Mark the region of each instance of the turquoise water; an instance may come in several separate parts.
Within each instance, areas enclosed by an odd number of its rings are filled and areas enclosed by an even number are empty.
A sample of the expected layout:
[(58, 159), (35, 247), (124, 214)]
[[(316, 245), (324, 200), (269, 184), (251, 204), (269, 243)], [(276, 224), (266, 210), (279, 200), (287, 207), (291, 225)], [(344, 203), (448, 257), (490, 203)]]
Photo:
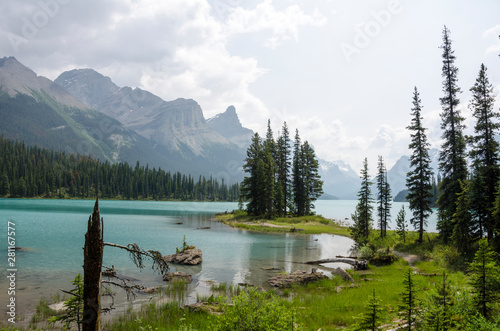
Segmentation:
[[(203, 262), (201, 266), (171, 266), (172, 270), (184, 271), (193, 275), (194, 280), (189, 289), (189, 300), (194, 301), (197, 294), (208, 294), (211, 281), (233, 283), (245, 282), (262, 285), (277, 272), (268, 270), (274, 268), (288, 272), (301, 269), (310, 270), (310, 266), (300, 263), (310, 260), (326, 258), (338, 255), (346, 255), (352, 244), (351, 239), (339, 236), (323, 235), (258, 234), (234, 229), (210, 220), (214, 213), (228, 211), (238, 208), (236, 203), (228, 203), (116, 201), (100, 201), (101, 215), (104, 219), (104, 241), (124, 245), (134, 242), (143, 248), (159, 250), (163, 255), (175, 253), (176, 247), (182, 246), (184, 235), (188, 244), (195, 245), (203, 251)], [(16, 300), (19, 310), (32, 310), (41, 297), (48, 298), (63, 289), (71, 288), (70, 282), (76, 274), (82, 272), (84, 236), (89, 216), (93, 210), (94, 200), (48, 200), (0, 199), (0, 219), (2, 223), (0, 254), (4, 259), (0, 273), (0, 305), (7, 301), (7, 221), (15, 222), (16, 234), (16, 246), (27, 248), (16, 252)], [(156, 274), (148, 267), (141, 271), (136, 268), (125, 251), (110, 247), (104, 247), (104, 266), (114, 266), (119, 274), (136, 279), (138, 283), (148, 287), (165, 284), (160, 275)], [(316, 212), (326, 217), (344, 220), (349, 219), (357, 201), (316, 201)], [(392, 214), (394, 219), (401, 204), (394, 202)], [(145, 300), (150, 297), (139, 296), (138, 300)], [(202, 227), (211, 227), (207, 230), (201, 230)]]
[[(350, 222), (351, 215), (354, 211), (358, 200), (321, 200), (315, 202), (315, 209), (316, 213), (328, 218), (332, 218), (341, 220), (345, 220), (347, 217), (347, 222)], [(411, 215), (409, 208), (409, 203), (397, 202), (392, 202), (391, 213), (391, 221), (387, 224), (391, 227), (388, 229), (395, 229), (396, 226), (395, 221), (397, 215), (402, 206), (405, 207), (407, 223), (409, 224), (409, 222)], [(433, 212), (427, 220), (428, 226), (424, 229), (428, 232), (437, 232), (436, 226), (437, 222), (437, 210), (433, 208)], [(373, 216), (376, 220), (376, 210), (377, 206), (374, 204)], [(410, 224), (410, 230), (414, 230), (413, 229)], [(374, 224), (374, 228), (378, 225)]]
[[(210, 220), (214, 213), (236, 209), (237, 203), (144, 202), (138, 201), (100, 201), (101, 215), (104, 219), (104, 241), (124, 245), (134, 242), (143, 248), (159, 250), (163, 254), (175, 253), (176, 247), (181, 246), (185, 234), (187, 243), (199, 247), (203, 253), (203, 262), (201, 266), (172, 266), (172, 270), (184, 271), (193, 275), (194, 280), (191, 286), (188, 300), (195, 301), (196, 293), (207, 294), (211, 281), (233, 283), (245, 282), (262, 285), (277, 272), (266, 269), (273, 268), (289, 272), (300, 269), (308, 270), (312, 267), (299, 262), (347, 254), (352, 244), (351, 240), (342, 236), (320, 235), (315, 236), (280, 234), (258, 234), (234, 229)], [(15, 223), (16, 233), (16, 246), (25, 248), (26, 251), (16, 251), (16, 299), (18, 310), (32, 310), (41, 297), (49, 298), (61, 289), (71, 289), (70, 282), (76, 274), (82, 272), (84, 239), (88, 218), (92, 211), (94, 202), (89, 200), (26, 200), (2, 199), (0, 203), (0, 218), (5, 226), (1, 236), (2, 242), (7, 243), (7, 221)], [(136, 268), (124, 250), (105, 246), (103, 265), (108, 266), (114, 265), (119, 274), (135, 279), (138, 283), (148, 287), (165, 284), (160, 275), (156, 274), (148, 267), (141, 271)], [(7, 248), (5, 243), (1, 248), (4, 261), (0, 276), (0, 302), (6, 302)], [(211, 228), (201, 231), (202, 226)], [(137, 300), (145, 300), (144, 295)]]

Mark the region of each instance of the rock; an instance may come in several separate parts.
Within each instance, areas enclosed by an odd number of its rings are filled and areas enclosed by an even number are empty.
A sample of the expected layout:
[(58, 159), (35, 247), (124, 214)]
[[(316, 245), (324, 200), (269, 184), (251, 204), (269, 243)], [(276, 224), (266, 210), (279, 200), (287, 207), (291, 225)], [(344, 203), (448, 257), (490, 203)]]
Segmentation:
[(171, 263), (185, 265), (197, 265), (201, 263), (202, 263), (202, 253), (200, 249), (193, 248), (191, 249), (186, 249), (185, 251), (174, 254), (164, 256), (164, 260), (168, 263)]
[(57, 312), (61, 312), (66, 310), (65, 303), (64, 301), (60, 301), (62, 302), (55, 303), (48, 306), (51, 309)]
[(255, 287), (255, 285), (251, 283), (246, 283), (247, 282), (243, 283), (238, 283), (239, 286), (244, 287)]
[(158, 286), (154, 287), (150, 287), (144, 288), (140, 290), (141, 293), (150, 294), (158, 292), (160, 289), (160, 287)]
[(343, 269), (339, 267), (335, 268), (337, 269), (332, 270), (332, 274), (338, 275), (343, 278), (343, 280), (352, 282), (353, 284), (354, 282), (354, 280), (350, 274), (348, 273)]
[(290, 274), (278, 275), (273, 277), (268, 280), (268, 284), (274, 287), (283, 287), (281, 288), (289, 287), (293, 284), (305, 284), (327, 278), (328, 277), (321, 273), (315, 272), (310, 273), (305, 271), (296, 271)]
[(192, 275), (186, 273), (180, 272), (168, 272), (163, 276), (163, 280), (168, 282), (177, 281), (186, 281), (187, 283), (191, 283), (193, 279), (192, 276)]

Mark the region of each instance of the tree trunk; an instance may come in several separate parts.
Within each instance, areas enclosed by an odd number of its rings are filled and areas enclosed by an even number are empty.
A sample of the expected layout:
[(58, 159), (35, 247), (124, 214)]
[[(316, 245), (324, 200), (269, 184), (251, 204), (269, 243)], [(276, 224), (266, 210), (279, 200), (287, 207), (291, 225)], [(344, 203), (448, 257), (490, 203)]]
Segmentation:
[(349, 258), (328, 258), (330, 259), (325, 259), (310, 261), (306, 262), (306, 264), (313, 264), (334, 263), (344, 263), (352, 265), (354, 268), (354, 270), (366, 270), (368, 266), (366, 260), (360, 260)]
[(100, 216), (99, 207), (97, 198), (92, 215), (89, 219), (88, 224), (88, 230), (85, 236), (84, 257), (84, 308), (82, 324), (84, 331), (100, 331), (100, 319), (101, 307), (100, 300), (101, 276), (103, 252), (102, 223)]

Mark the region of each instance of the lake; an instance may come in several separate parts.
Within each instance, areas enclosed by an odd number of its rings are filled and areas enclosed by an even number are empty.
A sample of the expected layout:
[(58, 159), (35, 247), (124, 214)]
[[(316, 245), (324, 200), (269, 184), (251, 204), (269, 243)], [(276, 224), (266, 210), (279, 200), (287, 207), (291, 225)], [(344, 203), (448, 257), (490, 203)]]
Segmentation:
[[(199, 266), (171, 266), (172, 271), (184, 271), (193, 275), (193, 282), (189, 287), (188, 301), (194, 302), (197, 294), (208, 294), (211, 282), (222, 283), (239, 283), (244, 282), (262, 285), (277, 272), (268, 269), (272, 268), (290, 272), (301, 269), (310, 270), (310, 266), (301, 263), (306, 261), (347, 254), (353, 243), (351, 239), (342, 236), (318, 235), (263, 234), (234, 229), (210, 220), (215, 213), (236, 209), (238, 203), (216, 202), (100, 201), (101, 215), (104, 219), (104, 241), (124, 245), (135, 242), (142, 248), (159, 250), (163, 255), (175, 253), (176, 247), (181, 247), (185, 235), (187, 243), (202, 249), (204, 262)], [(0, 218), (4, 225), (1, 234), (4, 267), (0, 272), (0, 302), (4, 308), (7, 301), (7, 222), (15, 223), (16, 246), (27, 249), (16, 253), (16, 300), (18, 312), (33, 310), (41, 297), (49, 298), (61, 289), (71, 289), (71, 282), (77, 273), (82, 273), (84, 236), (88, 219), (93, 209), (94, 200), (52, 200), (0, 199)], [(141, 271), (136, 268), (124, 250), (105, 246), (103, 262), (104, 266), (114, 266), (118, 273), (137, 280), (138, 283), (147, 287), (165, 285), (160, 275), (153, 273), (149, 266)], [(326, 217), (340, 219), (350, 218), (357, 201), (316, 201), (316, 212)], [(392, 219), (394, 219), (402, 203), (393, 203)], [(148, 301), (151, 296), (141, 295), (136, 300)], [(210, 227), (204, 230), (199, 228)]]

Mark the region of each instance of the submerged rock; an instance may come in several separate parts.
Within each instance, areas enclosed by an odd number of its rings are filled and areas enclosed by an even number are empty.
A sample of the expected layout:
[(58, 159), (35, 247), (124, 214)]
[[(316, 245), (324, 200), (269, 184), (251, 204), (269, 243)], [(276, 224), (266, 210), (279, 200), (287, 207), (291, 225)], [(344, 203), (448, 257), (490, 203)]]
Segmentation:
[(192, 276), (192, 275), (186, 273), (180, 272), (168, 272), (163, 276), (163, 280), (168, 282), (183, 281), (188, 282), (186, 283), (191, 283), (193, 279)]
[(317, 272), (314, 270), (310, 273), (306, 271), (299, 270), (289, 274), (278, 275), (273, 277), (268, 280), (268, 284), (271, 286), (284, 288), (287, 287), (291, 287), (292, 284), (305, 284), (327, 278), (329, 277)]
[(195, 248), (191, 248), (175, 254), (167, 255), (163, 257), (166, 262), (169, 263), (179, 264), (184, 265), (197, 265), (201, 263), (202, 263), (202, 251), (199, 249)]

